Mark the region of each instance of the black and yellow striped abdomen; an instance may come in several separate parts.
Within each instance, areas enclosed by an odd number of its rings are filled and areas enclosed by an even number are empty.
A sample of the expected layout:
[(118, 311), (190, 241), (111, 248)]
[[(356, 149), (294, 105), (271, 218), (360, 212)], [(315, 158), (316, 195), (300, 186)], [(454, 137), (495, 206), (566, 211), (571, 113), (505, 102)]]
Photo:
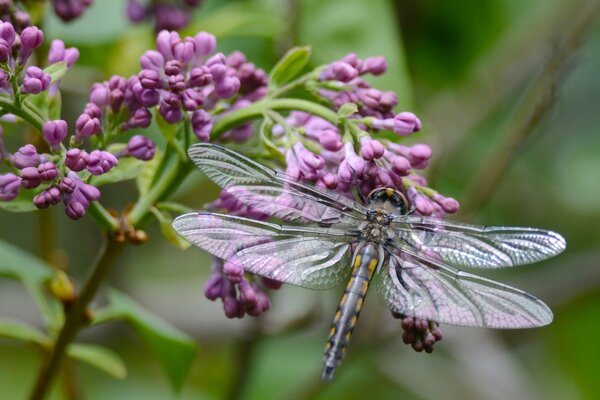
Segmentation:
[(333, 321), (326, 348), (322, 376), (322, 380), (332, 381), (335, 370), (341, 363), (364, 302), (365, 297), (371, 280), (376, 270), (381, 264), (383, 260), (383, 250), (380, 245), (368, 242), (361, 242), (355, 250), (352, 262), (352, 275), (341, 299)]

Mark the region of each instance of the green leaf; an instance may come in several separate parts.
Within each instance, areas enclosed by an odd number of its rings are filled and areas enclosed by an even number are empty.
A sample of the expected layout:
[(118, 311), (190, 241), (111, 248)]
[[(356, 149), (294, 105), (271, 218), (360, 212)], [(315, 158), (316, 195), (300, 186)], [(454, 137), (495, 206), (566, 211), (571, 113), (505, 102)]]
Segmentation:
[(41, 332), (34, 328), (17, 321), (0, 320), (0, 336), (35, 343), (44, 347), (48, 346), (50, 339)]
[(111, 320), (119, 319), (126, 320), (145, 341), (157, 356), (162, 364), (168, 375), (175, 391), (179, 392), (194, 360), (197, 349), (194, 340), (141, 307), (132, 299), (125, 295), (114, 290), (110, 290), (108, 298), (110, 303), (108, 307), (97, 312), (94, 324), (98, 324)]
[(143, 163), (142, 169), (138, 175), (136, 179), (136, 185), (138, 190), (141, 197), (145, 196), (149, 191), (150, 185), (163, 156), (163, 154), (156, 148), (155, 155), (152, 160), (147, 161)]
[(311, 52), (310, 47), (296, 47), (289, 50), (278, 62), (273, 68), (270, 73), (269, 80), (269, 85), (270, 89), (275, 89), (289, 82), (297, 76), (307, 64), (310, 58)]
[(127, 375), (127, 371), (126, 366), (122, 359), (114, 352), (104, 347), (95, 345), (77, 343), (69, 345), (67, 354), (72, 358), (86, 363), (118, 379), (124, 379)]
[(38, 210), (33, 203), (33, 191), (29, 190), (20, 190), (19, 195), (14, 199), (10, 201), (0, 201), (0, 209), (10, 212), (30, 212)]
[(108, 184), (130, 180), (137, 178), (142, 171), (144, 166), (144, 162), (133, 157), (121, 157), (118, 164), (108, 172), (98, 176), (93, 176), (89, 182), (95, 186), (102, 186)]
[(352, 103), (344, 103), (340, 108), (337, 113), (339, 118), (347, 118), (358, 112), (358, 108), (356, 104)]
[(172, 226), (172, 216), (168, 212), (159, 210), (155, 206), (150, 210), (155, 216), (159, 222), (160, 228), (163, 235), (170, 243), (179, 248), (184, 250), (190, 247), (191, 245), (188, 241), (184, 240), (181, 236), (179, 236)]
[(68, 69), (65, 61), (61, 61), (50, 65), (44, 69), (44, 72), (50, 75), (51, 77), (51, 83), (54, 83), (62, 78), (66, 73)]
[(44, 287), (45, 283), (52, 279), (54, 272), (50, 266), (41, 260), (18, 248), (0, 240), (0, 276), (19, 280), (26, 288), (37, 304), (47, 326), (51, 327), (55, 327), (59, 324), (62, 313), (59, 303), (56, 299), (50, 299), (46, 297)]
[(186, 205), (175, 202), (161, 202), (156, 205), (157, 208), (162, 211), (170, 211), (179, 214), (180, 214), (188, 213), (196, 211), (194, 209)]
[(178, 129), (183, 129), (183, 123), (173, 124), (170, 123), (165, 120), (160, 113), (156, 112), (155, 115), (155, 119), (158, 127), (160, 131), (165, 138), (168, 143), (178, 152), (181, 159), (183, 160), (187, 160), (187, 155), (185, 151), (177, 140)]

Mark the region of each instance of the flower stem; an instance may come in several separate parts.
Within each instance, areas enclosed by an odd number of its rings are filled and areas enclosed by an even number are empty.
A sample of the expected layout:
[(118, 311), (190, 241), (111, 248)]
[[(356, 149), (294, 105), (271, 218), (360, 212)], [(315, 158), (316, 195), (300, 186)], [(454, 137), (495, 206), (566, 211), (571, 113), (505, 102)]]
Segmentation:
[(29, 398), (32, 400), (41, 400), (45, 398), (51, 386), (54, 379), (58, 373), (64, 356), (69, 345), (75, 338), (79, 330), (85, 322), (85, 315), (88, 305), (95, 295), (102, 282), (104, 281), (114, 261), (124, 247), (123, 243), (116, 242), (105, 238), (103, 246), (97, 259), (75, 302), (67, 309), (66, 314), (65, 321), (53, 345), (50, 349), (45, 358), (40, 369), (32, 392)]
[(119, 224), (116, 218), (111, 215), (98, 201), (94, 201), (90, 203), (88, 211), (92, 217), (100, 227), (110, 232), (116, 232), (119, 228)]
[(8, 111), (8, 112), (20, 117), (29, 123), (37, 130), (42, 133), (42, 128), (44, 121), (37, 115), (27, 107), (18, 106), (8, 99), (8, 98), (0, 96), (0, 109)]

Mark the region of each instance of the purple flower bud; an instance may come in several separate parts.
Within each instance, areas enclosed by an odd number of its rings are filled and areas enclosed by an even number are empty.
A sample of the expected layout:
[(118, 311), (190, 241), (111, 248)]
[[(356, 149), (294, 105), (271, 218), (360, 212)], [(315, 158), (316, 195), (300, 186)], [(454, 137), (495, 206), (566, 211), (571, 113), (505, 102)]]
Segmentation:
[(83, 183), (81, 185), (77, 186), (77, 189), (80, 193), (82, 195), (89, 201), (95, 201), (99, 199), (101, 194), (100, 193), (99, 189), (92, 185)]
[(79, 58), (79, 49), (72, 47), (74, 48), (65, 49), (65, 43), (61, 40), (53, 40), (50, 47), (48, 55), (48, 60), (50, 64), (51, 64), (63, 61), (67, 63), (67, 67), (71, 67)]
[(37, 167), (40, 162), (40, 157), (35, 146), (31, 144), (27, 144), (18, 149), (11, 157), (11, 161), (14, 166), (19, 169), (30, 167)]
[(147, 137), (143, 135), (134, 135), (129, 141), (127, 147), (127, 152), (129, 155), (141, 160), (147, 161), (153, 158), (155, 153), (155, 143)]
[(102, 111), (98, 105), (94, 103), (87, 103), (84, 109), (83, 113), (88, 114), (91, 118), (95, 118), (100, 119), (102, 116)]
[(235, 263), (229, 261), (225, 261), (223, 265), (223, 272), (228, 280), (232, 283), (238, 283), (242, 282), (243, 278), (244, 271), (242, 267)]
[(118, 113), (121, 108), (122, 105), (125, 98), (125, 94), (119, 89), (114, 89), (116, 90), (111, 91), (109, 97), (109, 101), (110, 107), (113, 113)]
[(207, 281), (204, 287), (204, 294), (209, 300), (213, 301), (220, 297), (223, 291), (223, 286), (224, 278), (219, 274), (215, 274)]
[(43, 181), (50, 181), (54, 179), (58, 176), (58, 171), (54, 163), (50, 162), (45, 162), (43, 163), (42, 163), (37, 167), (40, 178)]
[(384, 57), (373, 57), (365, 60), (362, 66), (361, 73), (370, 73), (373, 75), (380, 75), (386, 72), (387, 68), (387, 64)]
[(45, 209), (51, 205), (55, 205), (59, 203), (62, 199), (62, 194), (60, 190), (55, 186), (53, 186), (41, 192), (33, 198), (33, 202), (36, 207), (40, 209)]
[(300, 141), (294, 144), (293, 148), (296, 154), (299, 164), (302, 173), (311, 174), (323, 168), (324, 166), (324, 159), (320, 156), (307, 150)]
[(181, 105), (180, 100), (178, 96), (170, 92), (165, 92), (160, 103), (159, 112), (167, 122), (172, 123), (178, 122), (182, 119), (183, 115), (180, 107)]
[(101, 175), (107, 172), (111, 169), (118, 164), (118, 159), (112, 154), (108, 152), (99, 150), (95, 150), (90, 153), (87, 166), (87, 170), (93, 175)]
[(41, 178), (37, 168), (35, 167), (26, 167), (21, 170), (21, 186), (27, 189), (35, 188), (41, 184)]
[(76, 136), (80, 139), (92, 136), (98, 134), (101, 130), (101, 125), (99, 119), (95, 117), (91, 117), (88, 113), (82, 113), (76, 121)]
[(179, 42), (175, 43), (172, 47), (173, 57), (180, 62), (185, 65), (191, 61), (194, 55), (195, 51), (195, 44), (194, 39), (190, 37), (186, 37), (185, 39)]
[(19, 60), (22, 66), (24, 65), (29, 57), (30, 57), (34, 49), (42, 45), (44, 39), (44, 35), (42, 31), (33, 25), (32, 27), (28, 27), (23, 30), (20, 35), (21, 43), (21, 47), (19, 53)]
[(193, 111), (197, 110), (199, 106), (203, 104), (204, 100), (203, 96), (201, 92), (194, 89), (187, 89), (181, 94), (181, 98), (184, 108), (188, 111)]
[(76, 188), (76, 184), (74, 180), (68, 177), (64, 177), (59, 183), (58, 187), (60, 191), (64, 194), (69, 194), (73, 193), (74, 189)]
[(68, 149), (65, 160), (65, 165), (70, 169), (77, 172), (82, 170), (86, 168), (89, 160), (89, 154), (85, 150), (81, 150), (77, 148), (73, 148), (69, 150)]
[(4, 70), (0, 69), (0, 88), (7, 88), (8, 84), (8, 76), (7, 74)]
[(12, 200), (18, 196), (19, 190), (21, 186), (21, 178), (11, 173), (4, 174), (0, 174), (0, 201), (8, 201)]
[(133, 128), (146, 128), (150, 125), (152, 120), (152, 116), (151, 112), (144, 108), (138, 108), (133, 114), (122, 129), (127, 130)]
[(325, 187), (329, 189), (336, 189), (338, 184), (338, 179), (337, 175), (327, 172), (321, 179)]
[(414, 187), (410, 186), (407, 190), (407, 195), (409, 200), (411, 204), (413, 204), (416, 209), (420, 214), (428, 216), (432, 214), (434, 210), (434, 208), (430, 200), (420, 193)]
[(399, 135), (404, 136), (414, 132), (418, 131), (422, 128), (421, 121), (417, 118), (415, 114), (408, 112), (401, 112), (394, 117), (394, 124), (393, 131)]
[(383, 145), (379, 141), (370, 139), (371, 138), (364, 136), (366, 137), (361, 138), (361, 154), (365, 160), (370, 161), (383, 157), (385, 149)]
[[(246, 58), (244, 54), (242, 52), (238, 51), (233, 51), (227, 58), (227, 65), (231, 67), (236, 69), (240, 69), (246, 62)], [(251, 68), (255, 68), (253, 64), (247, 64), (247, 65), (253, 67)]]
[(448, 197), (443, 196), (439, 194), (435, 194), (433, 197), (434, 201), (441, 206), (444, 212), (452, 214), (458, 212), (460, 205), (456, 199)]
[(80, 16), (85, 10), (87, 6), (91, 5), (92, 0), (54, 0), (54, 9), (56, 14), (64, 21), (70, 21)]
[(67, 125), (66, 121), (62, 120), (52, 120), (46, 122), (43, 126), (43, 136), (53, 150), (57, 150), (60, 146), (60, 143), (64, 140), (67, 135)]
[(156, 89), (160, 88), (161, 81), (159, 73), (155, 70), (147, 69), (142, 69), (138, 74), (138, 76), (141, 86), (146, 89)]
[(28, 13), (22, 10), (17, 10), (12, 14), (12, 19), (14, 23), (15, 28), (18, 30), (23, 29), (31, 25), (31, 21), (30, 17)]
[(180, 75), (182, 72), (182, 67), (178, 60), (170, 60), (165, 63), (164, 70), (165, 75), (169, 76), (176, 75)]
[(12, 46), (15, 40), (16, 36), (15, 30), (12, 24), (9, 22), (0, 21), (0, 38), (6, 41), (9, 46)]
[(341, 142), (339, 134), (335, 130), (331, 129), (325, 129), (317, 133), (319, 142), (323, 147), (325, 149), (331, 151), (338, 151), (343, 147), (343, 143)]
[(198, 110), (193, 113), (191, 122), (193, 131), (200, 141), (208, 141), (210, 137), (210, 133), (212, 129), (212, 119), (209, 113), (204, 110)]
[(21, 88), (21, 93), (26, 93), (37, 94), (48, 89), (51, 81), (51, 76), (39, 68), (34, 66), (31, 66), (26, 69), (22, 87)]
[(261, 281), (267, 289), (276, 290), (280, 289), (283, 283), (282, 282), (271, 279), (264, 277), (262, 277)]
[(201, 87), (205, 86), (209, 84), (213, 81), (213, 77), (208, 67), (203, 66), (201, 67), (197, 67), (192, 69), (190, 73), (189, 80), (189, 85), (192, 87)]
[(218, 97), (225, 99), (232, 97), (236, 94), (240, 87), (240, 80), (236, 77), (225, 77), (215, 84), (215, 92)]
[(391, 162), (391, 170), (401, 176), (406, 176), (410, 174), (411, 169), (411, 165), (408, 159), (402, 156), (397, 156), (387, 151), (385, 155)]
[(10, 58), (12, 54), (12, 48), (10, 44), (6, 41), (5, 40), (0, 38), (0, 62), (7, 62)]
[(129, 0), (127, 4), (127, 15), (130, 21), (136, 23), (142, 22), (146, 15), (146, 10), (144, 6), (137, 0)]
[(89, 98), (89, 101), (99, 106), (100, 107), (104, 107), (108, 104), (110, 96), (110, 91), (106, 84), (102, 83), (95, 83), (92, 87)]
[(155, 30), (178, 30), (186, 26), (189, 22), (189, 18), (187, 14), (182, 10), (176, 7), (169, 5), (163, 5), (156, 6), (155, 18), (156, 16), (155, 26)]
[(324, 69), (320, 77), (321, 80), (336, 80), (342, 82), (350, 82), (358, 76), (358, 71), (351, 65), (346, 62), (342, 61), (336, 61)]
[(144, 53), (140, 59), (140, 64), (142, 68), (147, 69), (153, 70), (158, 72), (162, 70), (165, 63), (165, 59), (162, 54), (157, 51), (149, 50)]
[(65, 212), (68, 217), (74, 220), (78, 220), (84, 216), (86, 211), (86, 207), (81, 203), (77, 201), (69, 201), (65, 206)]
[(155, 89), (144, 89), (139, 81), (132, 85), (132, 91), (133, 91), (138, 101), (145, 107), (153, 107), (160, 102), (160, 92)]
[(216, 48), (217, 43), (215, 36), (209, 33), (202, 31), (197, 34), (194, 38), (196, 49), (197, 54), (201, 56), (205, 56), (213, 52)]
[(179, 92), (183, 91), (186, 87), (185, 78), (182, 74), (176, 74), (174, 75), (170, 75), (168, 78), (168, 84), (170, 89), (174, 92)]
[(172, 46), (181, 41), (178, 32), (170, 32), (166, 30), (163, 30), (158, 33), (156, 40), (157, 49), (163, 56), (167, 60), (172, 60), (173, 58)]

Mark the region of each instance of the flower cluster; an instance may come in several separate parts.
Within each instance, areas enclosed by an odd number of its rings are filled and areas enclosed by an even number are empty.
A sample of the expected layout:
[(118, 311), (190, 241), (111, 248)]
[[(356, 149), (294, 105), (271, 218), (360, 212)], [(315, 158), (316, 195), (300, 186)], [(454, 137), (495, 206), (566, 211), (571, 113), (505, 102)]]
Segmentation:
[(260, 283), (256, 280), (250, 281), (244, 274), (243, 268), (235, 264), (218, 259), (214, 259), (212, 269), (213, 273), (210, 279), (206, 282), (204, 290), (206, 298), (214, 301), (219, 298), (222, 299), (225, 315), (230, 318), (241, 318), (247, 314), (251, 316), (257, 316), (270, 309), (270, 301), (264, 289), (279, 289), (282, 283), (266, 278), (261, 278)]
[[(17, 1), (9, 0), (0, 0), (0, 21), (9, 21), (13, 23), (18, 32), (31, 25), (31, 19), (29, 15)], [(70, 21), (82, 15), (86, 8), (93, 4), (93, 0), (53, 0), (53, 7), (56, 15), (64, 21)]]
[(202, 1), (198, 0), (159, 1), (148, 2), (144, 4), (138, 0), (129, 0), (127, 4), (127, 16), (131, 22), (138, 23), (148, 20), (153, 20), (156, 32), (163, 30), (178, 30), (188, 25), (190, 12), (195, 8), (201, 5)]
[(405, 316), (400, 314), (392, 313), (393, 316), (402, 320), (401, 326), (404, 331), (402, 338), (404, 343), (410, 345), (415, 351), (420, 352), (424, 350), (425, 352), (430, 353), (433, 351), (433, 347), (435, 343), (442, 340), (442, 333), (439, 327), (439, 323), (435, 321), (429, 321), (412, 317)]

